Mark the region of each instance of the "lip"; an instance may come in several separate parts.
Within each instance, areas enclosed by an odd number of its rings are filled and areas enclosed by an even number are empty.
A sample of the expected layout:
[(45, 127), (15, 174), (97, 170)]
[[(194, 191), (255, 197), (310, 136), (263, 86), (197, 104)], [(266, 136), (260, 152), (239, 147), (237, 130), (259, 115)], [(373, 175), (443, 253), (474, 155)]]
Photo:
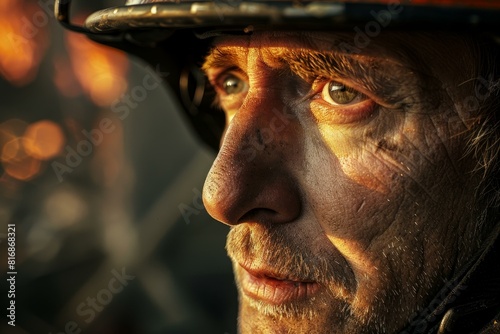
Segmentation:
[(317, 282), (302, 280), (286, 277), (282, 277), (268, 270), (262, 269), (252, 269), (239, 265), (239, 276), (241, 289), (247, 297), (265, 302), (270, 304), (277, 305), (306, 299), (311, 297), (319, 290), (320, 286)]

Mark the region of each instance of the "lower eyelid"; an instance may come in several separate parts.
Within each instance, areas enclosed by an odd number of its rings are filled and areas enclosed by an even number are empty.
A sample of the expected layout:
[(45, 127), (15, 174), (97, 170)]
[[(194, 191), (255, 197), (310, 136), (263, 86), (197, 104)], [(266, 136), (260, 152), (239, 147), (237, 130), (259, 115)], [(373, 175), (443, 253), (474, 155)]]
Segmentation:
[(318, 120), (326, 123), (339, 124), (346, 124), (359, 122), (371, 116), (375, 112), (377, 105), (374, 100), (368, 99), (349, 106), (334, 106), (327, 102), (321, 99), (315, 99), (310, 104), (311, 111)]

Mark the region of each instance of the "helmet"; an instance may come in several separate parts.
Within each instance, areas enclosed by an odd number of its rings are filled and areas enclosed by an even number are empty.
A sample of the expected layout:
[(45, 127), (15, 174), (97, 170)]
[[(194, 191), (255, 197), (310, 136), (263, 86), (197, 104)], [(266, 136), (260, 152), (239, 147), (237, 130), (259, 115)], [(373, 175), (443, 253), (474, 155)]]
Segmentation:
[(87, 18), (83, 26), (77, 26), (72, 23), (69, 15), (71, 0), (55, 0), (55, 14), (60, 23), (71, 30), (85, 34), (97, 42), (118, 48), (146, 60), (159, 73), (182, 102), (188, 120), (204, 143), (217, 150), (224, 125), (224, 114), (212, 108), (213, 93), (206, 82), (199, 66), (210, 44), (210, 38), (224, 34), (250, 34), (255, 30), (272, 29), (351, 30), (362, 24), (369, 30), (369, 21), (375, 28), (394, 29), (416, 29), (420, 30), (437, 29), (457, 31), (484, 31), (496, 33), (500, 30), (500, 0), (348, 0), (326, 1), (285, 1), (207, 0), (128, 0), (124, 6), (104, 9), (94, 13)]

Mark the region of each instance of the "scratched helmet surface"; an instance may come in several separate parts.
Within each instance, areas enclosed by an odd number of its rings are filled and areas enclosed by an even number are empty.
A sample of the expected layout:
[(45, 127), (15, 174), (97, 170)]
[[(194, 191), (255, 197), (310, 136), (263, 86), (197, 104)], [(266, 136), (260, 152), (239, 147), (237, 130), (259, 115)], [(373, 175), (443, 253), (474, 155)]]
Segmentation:
[(203, 58), (209, 47), (211, 38), (223, 34), (249, 34), (258, 30), (279, 29), (340, 30), (353, 31), (357, 28), (370, 29), (374, 32), (378, 29), (413, 29), (424, 30), (435, 29), (470, 32), (474, 31), (498, 34), (500, 30), (500, 0), (362, 0), (328, 1), (256, 1), (234, 0), (197, 1), (187, 0), (127, 0), (124, 6), (103, 9), (90, 15), (82, 26), (72, 25), (69, 13), (72, 0), (56, 0), (55, 9), (57, 19), (68, 29), (86, 34), (97, 42), (121, 49), (145, 60), (160, 73), (169, 73), (163, 78), (173, 92), (179, 98), (185, 111), (186, 120), (191, 124), (201, 140), (216, 150), (224, 127), (224, 115), (219, 111), (211, 110), (213, 95), (199, 68)]

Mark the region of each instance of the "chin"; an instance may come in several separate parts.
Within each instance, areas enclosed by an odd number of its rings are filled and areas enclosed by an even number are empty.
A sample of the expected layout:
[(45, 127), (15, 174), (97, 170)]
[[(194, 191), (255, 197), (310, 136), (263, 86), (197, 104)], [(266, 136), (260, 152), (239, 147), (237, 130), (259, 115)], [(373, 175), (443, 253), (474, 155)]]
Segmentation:
[[(300, 333), (314, 334), (345, 333), (366, 333), (362, 329), (365, 325), (353, 320), (349, 303), (340, 296), (334, 296), (329, 289), (320, 284), (305, 282), (297, 282), (269, 277), (254, 273), (250, 273), (236, 263), (235, 273), (239, 294), (239, 333), (243, 334)], [(352, 320), (346, 322), (346, 318)]]

